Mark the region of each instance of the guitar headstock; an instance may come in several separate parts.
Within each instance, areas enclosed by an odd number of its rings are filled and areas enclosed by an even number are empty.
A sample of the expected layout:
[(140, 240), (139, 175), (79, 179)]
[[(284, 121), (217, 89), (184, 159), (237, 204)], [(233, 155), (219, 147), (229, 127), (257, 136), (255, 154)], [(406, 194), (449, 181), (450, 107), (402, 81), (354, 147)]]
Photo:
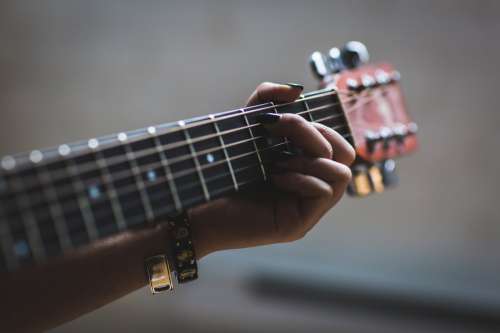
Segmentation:
[(318, 52), (312, 53), (310, 62), (313, 72), (320, 81), (321, 88), (334, 88), (338, 93), (350, 129), (351, 141), (357, 153), (356, 161), (353, 166), (353, 181), (350, 187), (350, 193), (357, 196), (364, 196), (374, 192), (381, 192), (387, 187), (394, 185), (397, 181), (394, 159), (414, 151), (417, 147), (416, 133), (418, 128), (407, 113), (400, 85), (400, 73), (387, 63), (373, 64), (368, 64), (369, 56), (366, 48), (361, 42), (349, 42), (342, 48), (332, 48), (326, 56)]

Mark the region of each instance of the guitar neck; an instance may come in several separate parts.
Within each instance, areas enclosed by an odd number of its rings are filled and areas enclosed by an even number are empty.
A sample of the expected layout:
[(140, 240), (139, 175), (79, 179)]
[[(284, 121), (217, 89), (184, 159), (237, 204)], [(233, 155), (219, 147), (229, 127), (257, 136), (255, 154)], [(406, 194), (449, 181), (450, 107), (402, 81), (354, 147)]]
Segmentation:
[(269, 165), (280, 158), (280, 152), (291, 150), (291, 145), (286, 138), (269, 138), (256, 119), (257, 115), (270, 112), (299, 114), (309, 121), (324, 123), (349, 139), (350, 133), (337, 93), (331, 89), (311, 93), (294, 102), (280, 105), (269, 103), (147, 128), (72, 144), (65, 144), (56, 148), (3, 158), (0, 174), (0, 271), (9, 271), (29, 263), (36, 263), (124, 230), (163, 221), (167, 217), (199, 204), (266, 181), (269, 174)]

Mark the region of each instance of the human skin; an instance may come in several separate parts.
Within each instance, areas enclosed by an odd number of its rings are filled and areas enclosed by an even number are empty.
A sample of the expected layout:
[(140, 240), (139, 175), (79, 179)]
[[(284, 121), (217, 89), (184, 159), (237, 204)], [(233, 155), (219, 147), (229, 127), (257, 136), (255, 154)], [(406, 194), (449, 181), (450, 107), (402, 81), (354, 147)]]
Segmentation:
[[(264, 188), (248, 193), (230, 196), (193, 208), (189, 212), (194, 247), (198, 260), (216, 251), (293, 241), (302, 238), (341, 198), (351, 177), (349, 166), (355, 158), (355, 152), (351, 146), (340, 134), (325, 126), (308, 122), (299, 116), (291, 114), (283, 114), (280, 118), (264, 125), (270, 135), (284, 136), (303, 151), (302, 155), (292, 157), (276, 165), (275, 171), (270, 177), (270, 183)], [(43, 265), (25, 268), (8, 274), (0, 275), (0, 327), (2, 331), (13, 332), (46, 330), (71, 320), (105, 305), (145, 285), (144, 258), (164, 252), (168, 245), (167, 227), (160, 223), (154, 227), (142, 230), (128, 231), (100, 241)], [(261, 83), (249, 99), (246, 105), (253, 105), (271, 101), (283, 104), (297, 99), (302, 91), (300, 86), (266, 83)]]

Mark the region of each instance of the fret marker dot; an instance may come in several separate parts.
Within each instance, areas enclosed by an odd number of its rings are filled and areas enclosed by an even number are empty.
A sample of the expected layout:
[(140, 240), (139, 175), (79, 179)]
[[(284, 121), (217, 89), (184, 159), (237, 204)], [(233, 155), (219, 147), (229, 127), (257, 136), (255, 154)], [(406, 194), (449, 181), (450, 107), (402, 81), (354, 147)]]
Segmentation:
[(58, 151), (61, 156), (66, 156), (70, 154), (71, 150), (71, 149), (68, 145), (64, 144), (60, 146), (59, 145)]
[(18, 240), (14, 245), (14, 253), (19, 257), (23, 258), (28, 256), (29, 254), (29, 247), (26, 241), (24, 240)]
[(43, 154), (38, 150), (35, 150), (30, 153), (30, 159), (33, 163), (37, 163), (41, 162), (43, 158)]
[(151, 170), (147, 172), (147, 178), (150, 182), (154, 182), (157, 178), (156, 172), (152, 170)]
[(101, 194), (101, 192), (97, 185), (93, 185), (95, 186), (91, 186), (88, 190), (89, 196), (94, 200), (99, 198)]
[(6, 170), (11, 170), (15, 167), (16, 163), (15, 159), (11, 156), (7, 156), (3, 158), (1, 162), (2, 167)]
[(118, 140), (121, 142), (125, 142), (127, 139), (127, 134), (122, 132), (123, 133), (119, 133), (118, 136)]
[(211, 163), (215, 161), (215, 159), (214, 155), (209, 153), (209, 154), (206, 155), (206, 159), (208, 163)]
[(147, 128), (147, 132), (151, 135), (157, 134), (156, 133), (156, 128), (153, 126), (151, 126)]
[(94, 138), (95, 139), (90, 139), (88, 142), (88, 144), (89, 148), (94, 149), (98, 147), (99, 145), (99, 144), (98, 140)]

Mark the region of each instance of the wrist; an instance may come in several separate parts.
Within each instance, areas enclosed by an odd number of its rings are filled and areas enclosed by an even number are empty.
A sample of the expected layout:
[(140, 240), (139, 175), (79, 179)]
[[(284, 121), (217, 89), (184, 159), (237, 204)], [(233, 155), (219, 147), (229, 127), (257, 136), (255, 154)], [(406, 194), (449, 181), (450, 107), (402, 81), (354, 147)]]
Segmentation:
[(193, 245), (194, 247), (197, 259), (199, 260), (209, 254), (216, 251), (215, 246), (215, 242), (212, 238), (212, 236), (207, 227), (209, 224), (206, 218), (203, 217), (206, 206), (200, 206), (191, 209), (188, 211), (188, 215), (190, 222)]

